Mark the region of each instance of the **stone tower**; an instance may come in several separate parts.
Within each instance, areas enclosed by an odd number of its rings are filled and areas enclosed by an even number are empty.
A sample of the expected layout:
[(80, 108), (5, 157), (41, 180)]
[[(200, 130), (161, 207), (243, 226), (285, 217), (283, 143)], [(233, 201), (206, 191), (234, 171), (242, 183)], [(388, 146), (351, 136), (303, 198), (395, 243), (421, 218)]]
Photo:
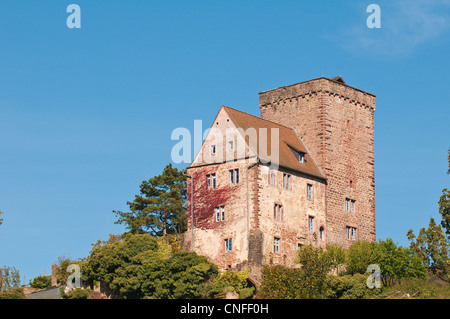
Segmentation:
[(266, 91), (259, 93), (259, 104), (262, 118), (293, 128), (303, 141), (320, 169), (327, 179), (326, 192), (326, 221), (328, 237), (328, 242), (340, 244), (347, 248), (355, 240), (376, 240), (375, 231), (375, 191), (374, 168), (374, 125), (375, 95), (366, 92), (347, 85), (341, 77), (330, 78), (323, 77)]

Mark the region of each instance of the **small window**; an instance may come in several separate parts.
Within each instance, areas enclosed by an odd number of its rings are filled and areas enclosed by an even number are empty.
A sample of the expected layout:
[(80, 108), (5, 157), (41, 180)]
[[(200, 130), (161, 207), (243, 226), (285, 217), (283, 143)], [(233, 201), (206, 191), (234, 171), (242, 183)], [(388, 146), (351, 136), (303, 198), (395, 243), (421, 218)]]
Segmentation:
[(230, 120), (228, 118), (227, 121), (227, 129), (229, 126)]
[(276, 185), (275, 184), (275, 174), (274, 170), (269, 170), (268, 177), (268, 184), (272, 186)]
[(307, 198), (308, 200), (312, 200), (313, 198), (313, 193), (312, 195), (313, 189), (313, 185), (309, 184), (307, 184)]
[(295, 150), (292, 148), (290, 148), (297, 161), (301, 164), (304, 164), (305, 154), (305, 153)]
[(348, 240), (350, 240), (355, 241), (356, 239), (356, 228), (354, 227), (347, 226), (346, 229), (346, 236)]
[(314, 230), (314, 218), (313, 216), (309, 216), (308, 219), (308, 226), (309, 232), (313, 232)]
[(274, 240), (274, 253), (279, 253), (280, 251), (280, 238), (275, 237)]
[(322, 225), (319, 229), (319, 238), (320, 240), (324, 240), (324, 228)]
[(219, 206), (221, 207), (216, 207), (215, 210), (216, 222), (224, 221), (225, 219), (225, 206)]
[(282, 217), (283, 209), (282, 205), (276, 204), (274, 206), (274, 219), (278, 221), (282, 221)]
[(302, 247), (303, 245), (300, 243), (299, 244), (298, 242), (297, 247), (298, 252)]
[(232, 250), (232, 239), (230, 238), (226, 239), (225, 240), (225, 252), (231, 252)]
[(355, 207), (356, 201), (348, 198), (346, 198), (345, 203), (345, 208), (347, 212), (350, 212), (355, 213)]
[(211, 145), (211, 154), (216, 154), (216, 145)]
[(304, 164), (305, 153), (299, 152), (299, 158), (298, 160), (300, 164)]
[(233, 185), (238, 184), (239, 182), (239, 169), (235, 169), (233, 170), (229, 170), (230, 182), (230, 186)]
[(292, 175), (288, 174), (284, 173), (283, 176), (283, 187), (286, 189), (290, 190), (292, 189), (291, 176)]
[(207, 179), (207, 185), (208, 189), (215, 189), (216, 187), (216, 174), (214, 173), (215, 174), (210, 174), (206, 175)]
[(234, 146), (234, 142), (233, 141), (229, 141), (229, 150), (233, 150)]

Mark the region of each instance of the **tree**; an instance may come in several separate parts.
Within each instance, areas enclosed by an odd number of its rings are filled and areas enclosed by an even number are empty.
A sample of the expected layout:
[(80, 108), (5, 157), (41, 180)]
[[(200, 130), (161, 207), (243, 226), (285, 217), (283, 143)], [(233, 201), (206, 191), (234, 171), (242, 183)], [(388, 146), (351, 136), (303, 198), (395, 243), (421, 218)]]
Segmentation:
[(51, 284), (51, 279), (46, 276), (37, 276), (39, 277), (35, 277), (31, 282), (30, 280), (30, 287), (34, 288), (43, 289), (49, 287)]
[(5, 266), (4, 268), (0, 268), (0, 292), (2, 291), (6, 291), (10, 289), (19, 288), (20, 286), (20, 275), (18, 270), (14, 267), (7, 267)]
[[(450, 190), (444, 188), (441, 196), (438, 203), (439, 205), (439, 213), (441, 214), (442, 218), (441, 225), (444, 229), (446, 233), (449, 240), (450, 240)], [(448, 159), (448, 169), (447, 174), (450, 174), (450, 148), (449, 148), (447, 157)]]
[(422, 260), (423, 265), (429, 269), (433, 274), (438, 276), (443, 279), (448, 280), (447, 276), (449, 264), (449, 257), (450, 247), (441, 226), (434, 221), (434, 218), (431, 217), (427, 230), (422, 226), (417, 239), (412, 230), (408, 231), (407, 235), (410, 242), (410, 249), (419, 255)]
[(420, 257), (412, 252), (410, 249), (399, 246), (390, 238), (384, 240), (380, 240), (377, 246), (378, 253), (376, 255), (374, 263), (380, 267), (383, 285), (391, 285), (396, 279), (399, 283), (404, 278), (424, 278), (426, 273), (426, 268), (422, 265)]
[(447, 174), (450, 174), (450, 148), (449, 146), (447, 158), (448, 158), (448, 169)]
[(361, 274), (365, 274), (369, 265), (376, 263), (378, 251), (376, 242), (360, 241), (355, 241), (347, 250), (347, 254), (346, 258), (347, 262), (347, 273), (353, 275), (357, 273)]
[(186, 217), (186, 177), (184, 174), (185, 170), (179, 170), (168, 164), (164, 169), (162, 174), (149, 179), (148, 181), (143, 181), (140, 187), (140, 195), (136, 195), (134, 201), (128, 203), (130, 210), (129, 212), (113, 211), (118, 217), (116, 224), (125, 224), (132, 234), (143, 233), (148, 233), (157, 237), (161, 236), (165, 237), (168, 234), (176, 234), (184, 232), (187, 226)]
[(443, 190), (443, 191), (438, 203), (439, 205), (439, 212), (442, 216), (441, 225), (447, 235), (447, 236), (450, 241), (450, 190), (444, 189)]
[(217, 266), (207, 261), (206, 257), (198, 255), (192, 252), (182, 252), (172, 248), (178, 246), (169, 244), (170, 240), (162, 237), (156, 238), (146, 234), (134, 234), (128, 233), (119, 238), (115, 238), (109, 242), (98, 244), (92, 250), (84, 266), (85, 281), (100, 281), (106, 284), (119, 296), (129, 299), (156, 298), (164, 299), (183, 298), (199, 298), (205, 295), (206, 282), (213, 276), (217, 274)]

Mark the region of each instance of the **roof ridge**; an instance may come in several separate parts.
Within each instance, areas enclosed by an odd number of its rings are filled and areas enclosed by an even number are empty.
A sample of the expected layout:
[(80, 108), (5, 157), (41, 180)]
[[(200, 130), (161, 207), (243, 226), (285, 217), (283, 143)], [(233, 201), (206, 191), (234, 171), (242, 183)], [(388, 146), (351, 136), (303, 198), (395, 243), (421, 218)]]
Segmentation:
[(225, 105), (222, 105), (222, 107), (230, 109), (238, 112), (247, 115), (254, 117), (259, 120), (265, 121), (276, 125), (281, 127), (286, 128), (290, 130), (293, 130), (292, 127), (289, 127), (285, 125), (281, 124), (275, 122), (270, 120), (264, 119), (255, 115), (248, 113), (242, 111)]

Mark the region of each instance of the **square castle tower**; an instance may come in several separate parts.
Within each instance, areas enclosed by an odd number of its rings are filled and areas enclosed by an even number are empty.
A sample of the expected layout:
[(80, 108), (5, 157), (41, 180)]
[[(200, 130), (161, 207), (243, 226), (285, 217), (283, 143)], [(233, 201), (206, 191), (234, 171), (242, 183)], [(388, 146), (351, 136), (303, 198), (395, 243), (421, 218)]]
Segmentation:
[(330, 78), (323, 77), (258, 93), (261, 118), (225, 106), (221, 107), (201, 148), (194, 160), (188, 168), (187, 210), (188, 230), (185, 234), (184, 245), (207, 257), (222, 269), (243, 269), (249, 266), (254, 272), (270, 259), (273, 263), (295, 266), (297, 251), (301, 245), (310, 244), (325, 248), (326, 244), (333, 243), (348, 247), (357, 240), (375, 241), (374, 121), (375, 95), (363, 91), (347, 85), (341, 77)]

